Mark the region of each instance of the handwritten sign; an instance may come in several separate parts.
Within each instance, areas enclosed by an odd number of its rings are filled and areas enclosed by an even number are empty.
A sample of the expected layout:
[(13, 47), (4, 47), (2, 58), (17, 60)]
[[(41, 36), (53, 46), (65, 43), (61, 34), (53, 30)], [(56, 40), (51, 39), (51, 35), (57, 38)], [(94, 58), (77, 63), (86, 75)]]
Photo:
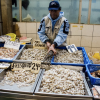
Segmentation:
[(71, 44), (73, 45), (69, 45), (65, 47), (67, 48), (69, 53), (72, 53), (78, 51), (78, 50), (75, 45), (76, 44)]
[(12, 71), (21, 70), (29, 70), (33, 73), (38, 73), (40, 70), (41, 65), (41, 61), (34, 61), (36, 60), (32, 61), (31, 63), (12, 63), (11, 65), (11, 69)]
[(12, 41), (6, 40), (4, 46), (6, 48), (12, 48), (18, 50), (19, 50), (20, 44), (20, 43)]
[(0, 68), (3, 69), (7, 69), (10, 65), (11, 64), (5, 63), (0, 63)]
[(32, 67), (31, 72), (36, 73), (38, 73), (40, 71), (41, 65), (41, 61), (37, 61), (33, 60), (32, 63)]
[(43, 43), (39, 40), (34, 40), (33, 42), (33, 46), (34, 48), (45, 49), (46, 48), (44, 43)]
[(31, 67), (32, 63), (12, 63), (11, 65), (11, 69), (12, 71), (19, 70), (31, 70)]

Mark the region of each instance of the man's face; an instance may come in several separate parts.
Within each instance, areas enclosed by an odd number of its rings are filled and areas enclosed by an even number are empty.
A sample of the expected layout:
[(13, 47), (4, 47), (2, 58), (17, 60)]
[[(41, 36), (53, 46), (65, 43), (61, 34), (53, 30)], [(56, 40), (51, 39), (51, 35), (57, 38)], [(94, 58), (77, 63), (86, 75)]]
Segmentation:
[(58, 18), (60, 11), (61, 10), (50, 10), (49, 13), (50, 11), (50, 15), (53, 20), (57, 18)]

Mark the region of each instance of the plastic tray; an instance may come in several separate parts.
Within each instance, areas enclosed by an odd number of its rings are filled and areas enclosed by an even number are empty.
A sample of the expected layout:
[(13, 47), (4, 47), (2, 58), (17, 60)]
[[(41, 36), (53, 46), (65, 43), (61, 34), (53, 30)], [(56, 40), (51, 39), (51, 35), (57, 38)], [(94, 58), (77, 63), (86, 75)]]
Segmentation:
[[(82, 50), (84, 60), (83, 58), (84, 62), (84, 64), (79, 63), (81, 64), (77, 63), (66, 63), (54, 62), (54, 55), (51, 61), (51, 64), (55, 65), (56, 64), (60, 65), (58, 64), (63, 65), (67, 65), (80, 66), (84, 66), (85, 64), (89, 64), (90, 62), (90, 61), (84, 47), (77, 47), (78, 50)], [(57, 49), (66, 49), (66, 47), (57, 47)]]
[[(21, 52), (25, 45), (20, 45), (19, 51), (15, 56), (14, 58), (10, 60), (6, 59), (0, 59), (0, 62), (13, 62), (13, 61), (19, 54)], [(4, 47), (4, 43), (1, 43), (0, 41), (0, 47)]]
[(96, 78), (91, 75), (91, 72), (98, 71), (96, 70), (100, 70), (100, 65), (93, 64), (90, 64), (86, 65), (86, 71), (90, 80), (91, 84), (94, 85), (100, 85), (100, 78)]

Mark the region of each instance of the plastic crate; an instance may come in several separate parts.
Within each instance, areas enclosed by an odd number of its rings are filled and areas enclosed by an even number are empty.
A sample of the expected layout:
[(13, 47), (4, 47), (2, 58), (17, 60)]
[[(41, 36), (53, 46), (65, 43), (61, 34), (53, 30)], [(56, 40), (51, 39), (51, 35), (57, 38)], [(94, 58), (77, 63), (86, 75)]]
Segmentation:
[(93, 64), (89, 64), (87, 65), (86, 66), (86, 72), (90, 80), (92, 85), (100, 85), (100, 78), (96, 78), (91, 75), (91, 71), (92, 72), (99, 70), (100, 70), (100, 65)]
[[(77, 47), (78, 50), (82, 50), (84, 60), (83, 58), (84, 62), (84, 64), (74, 63), (64, 63), (58, 62), (54, 62), (54, 55), (51, 61), (51, 64), (55, 65), (56, 64), (60, 65), (58, 64), (63, 65), (67, 65), (80, 66), (84, 66), (85, 64), (89, 64), (90, 62), (90, 61), (84, 47)], [(66, 47), (57, 47), (57, 49), (66, 49), (67, 51)]]
[(96, 64), (100, 65), (100, 60), (92, 57), (93, 56), (95, 52), (90, 52), (89, 51), (88, 56), (90, 60), (90, 63), (88, 64)]
[[(13, 61), (19, 54), (24, 47), (24, 45), (20, 45), (19, 52), (15, 55), (13, 59), (9, 60), (7, 59), (0, 59), (0, 62), (13, 62)], [(4, 43), (0, 42), (0, 47), (4, 47)]]

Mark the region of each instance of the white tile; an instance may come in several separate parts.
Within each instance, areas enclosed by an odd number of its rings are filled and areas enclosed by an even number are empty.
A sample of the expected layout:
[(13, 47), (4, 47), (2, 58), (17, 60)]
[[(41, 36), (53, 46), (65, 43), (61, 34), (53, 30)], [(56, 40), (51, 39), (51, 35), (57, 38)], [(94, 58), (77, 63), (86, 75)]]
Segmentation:
[(36, 33), (36, 23), (27, 23), (27, 33)]
[(38, 33), (36, 36), (36, 39), (40, 40)]
[(26, 34), (22, 33), (21, 36), (25, 36), (26, 38)]
[(92, 39), (92, 37), (82, 36), (81, 42), (81, 46), (86, 46), (91, 47)]
[(27, 34), (27, 37), (34, 39), (36, 39), (36, 34), (32, 33), (34, 34), (29, 34), (31, 33)]
[(93, 36), (100, 36), (100, 25), (94, 25), (94, 29)]
[(92, 36), (93, 32), (93, 25), (84, 25), (83, 23), (82, 35), (91, 36)]
[(93, 48), (92, 47), (91, 52), (94, 52), (99, 51), (100, 53), (100, 48)]
[(87, 47), (84, 47), (86, 51), (87, 55), (90, 51), (91, 53), (91, 48)]
[(81, 35), (82, 29), (83, 28), (82, 24), (72, 24), (70, 25), (71, 29), (71, 34), (74, 35)]
[(26, 23), (22, 22), (18, 22), (15, 24), (18, 24), (20, 32), (21, 33), (26, 33), (27, 32)]
[(75, 45), (80, 47), (81, 36), (71, 36), (70, 41), (70, 45), (72, 44), (76, 44)]
[(100, 37), (93, 37), (92, 46), (93, 47), (100, 47)]
[(37, 32), (40, 25), (39, 21), (37, 24)]
[(33, 39), (36, 39), (36, 35), (38, 34), (35, 34), (37, 33), (33, 34)]
[(72, 34), (71, 30), (70, 32), (69, 30), (68, 36), (71, 36)]

